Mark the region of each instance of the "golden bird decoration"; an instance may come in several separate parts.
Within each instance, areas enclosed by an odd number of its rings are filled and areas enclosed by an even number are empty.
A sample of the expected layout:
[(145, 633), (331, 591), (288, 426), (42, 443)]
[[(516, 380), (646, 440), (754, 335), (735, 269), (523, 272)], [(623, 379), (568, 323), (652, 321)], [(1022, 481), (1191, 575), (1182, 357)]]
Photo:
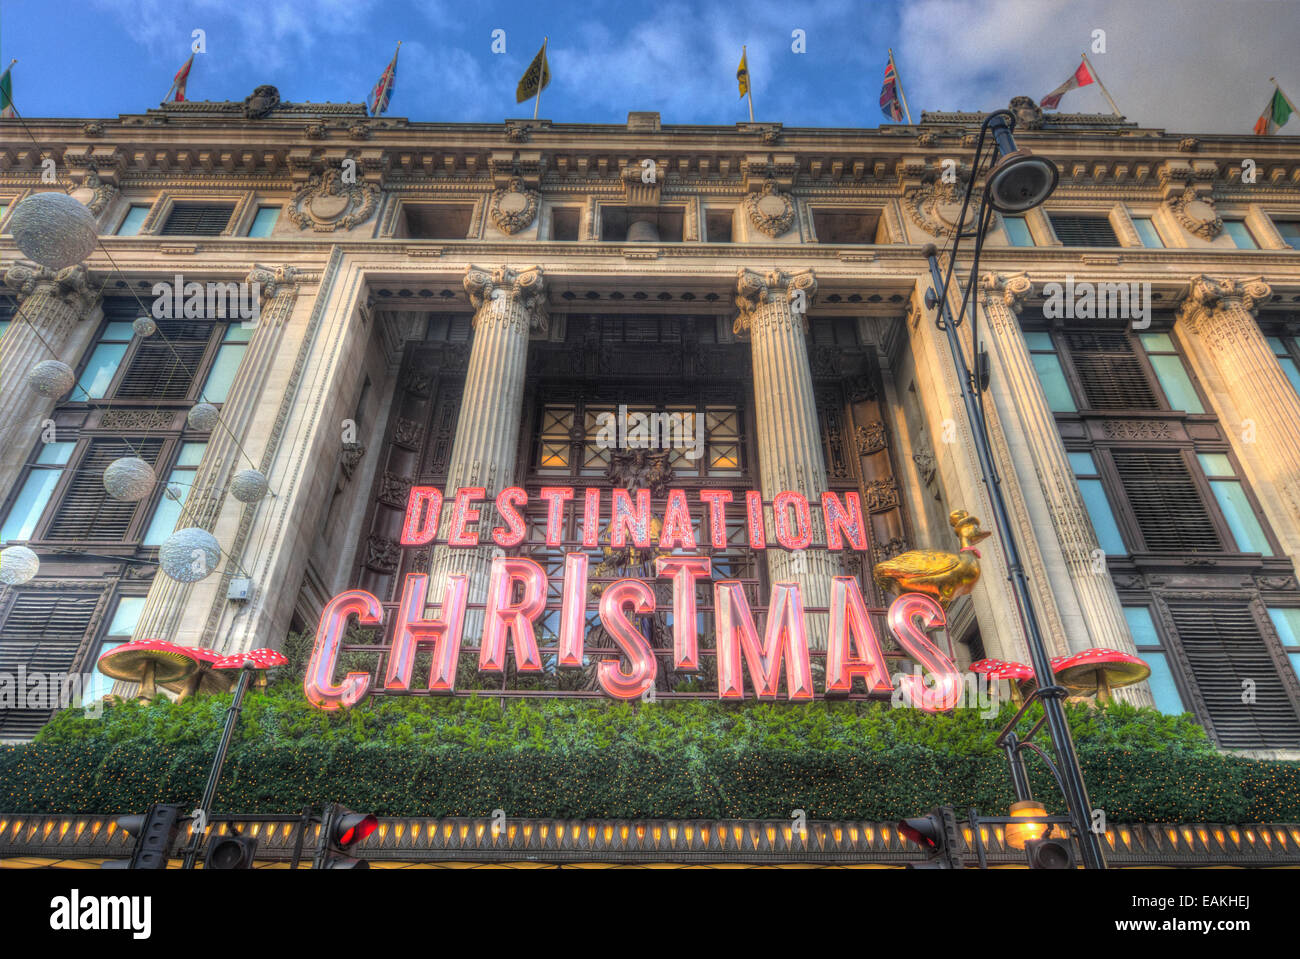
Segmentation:
[(955, 510), (949, 514), (949, 521), (961, 544), (959, 552), (917, 549), (905, 552), (875, 565), (873, 571), (875, 581), (882, 590), (892, 593), (915, 592), (933, 597), (945, 611), (953, 600), (972, 591), (980, 576), (980, 554), (974, 545), (991, 535), (991, 531), (981, 531), (979, 520), (963, 510)]

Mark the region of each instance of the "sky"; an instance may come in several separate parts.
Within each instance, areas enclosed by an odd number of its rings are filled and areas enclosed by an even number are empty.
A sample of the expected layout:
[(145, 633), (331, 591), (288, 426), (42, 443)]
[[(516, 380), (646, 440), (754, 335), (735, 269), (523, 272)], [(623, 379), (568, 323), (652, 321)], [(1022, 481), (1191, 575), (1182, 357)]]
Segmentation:
[[(19, 60), (13, 74), (15, 105), (22, 116), (104, 117), (156, 108), (191, 49), (193, 31), (202, 29), (207, 51), (195, 57), (188, 99), (243, 100), (258, 84), (274, 84), (285, 101), (364, 101), (401, 40), (396, 89), (388, 115), (422, 121), (492, 121), (531, 116), (533, 103), (515, 104), (514, 87), (546, 35), (552, 82), (542, 95), (540, 116), (559, 122), (624, 123), (630, 110), (659, 110), (663, 123), (731, 124), (749, 118), (734, 77), (742, 46), (747, 45), (756, 120), (795, 126), (874, 127), (884, 123), (877, 100), (890, 46), (914, 121), (922, 110), (989, 110), (1023, 94), (1038, 99), (1071, 76), (1084, 50), (1123, 114), (1143, 125), (1183, 133), (1249, 133), (1271, 95), (1274, 76), (1294, 102), (1300, 102), (1300, 0), (756, 0), (657, 0), (653, 3), (515, 2), (467, 3), (463, 0), (0, 0), (0, 61)], [(1066, 94), (1062, 112), (1111, 112), (1096, 84)], [(1300, 113), (1281, 132), (1300, 136)]]

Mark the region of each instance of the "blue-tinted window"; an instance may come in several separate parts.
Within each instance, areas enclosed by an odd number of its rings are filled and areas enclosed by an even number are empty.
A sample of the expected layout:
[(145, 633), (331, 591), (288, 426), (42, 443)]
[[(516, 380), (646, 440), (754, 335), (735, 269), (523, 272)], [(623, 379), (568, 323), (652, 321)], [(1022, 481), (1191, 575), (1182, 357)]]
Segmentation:
[(1171, 338), (1166, 333), (1145, 333), (1140, 336), (1162, 389), (1171, 408), (1192, 413), (1204, 413), (1204, 408)]
[(1100, 479), (1079, 479), (1078, 484), (1101, 548), (1107, 555), (1124, 555), (1128, 552), (1115, 519), (1113, 510)]
[(1240, 249), (1258, 249), (1259, 245), (1243, 220), (1237, 219), (1232, 220), (1224, 219), (1223, 224), (1223, 232), (1231, 238), (1235, 246)]
[(1285, 243), (1292, 249), (1300, 249), (1300, 221), (1275, 221), (1275, 226), (1279, 234)]
[(1294, 670), (1300, 675), (1300, 609), (1288, 608), (1269, 608), (1268, 612), (1271, 619)]
[(0, 541), (7, 542), (30, 539), (62, 474), (62, 467), (68, 463), (75, 444), (68, 442), (56, 442), (41, 445), (35, 459), (35, 464), (29, 472), (0, 530)]
[(134, 333), (131, 322), (109, 322), (104, 328), (79, 380), (79, 388), (74, 390), (70, 398), (75, 401), (104, 398), (117, 373)]
[(181, 517), (184, 504), (193, 485), (196, 473), (206, 447), (206, 442), (190, 442), (182, 444), (176, 465), (168, 477), (167, 485), (179, 495), (175, 500), (164, 492), (156, 508), (148, 529), (142, 541), (145, 546), (158, 546), (175, 530), (177, 521)]
[(138, 235), (150, 209), (149, 205), (132, 205), (116, 231), (116, 235), (123, 236), (133, 236)]
[(1124, 607), (1124, 614), (1137, 650), (1137, 655), (1149, 665), (1151, 673), (1147, 680), (1156, 708), (1167, 714), (1180, 714), (1186, 711), (1163, 650), (1159, 649), (1162, 644), (1149, 609), (1144, 606)]
[(204, 401), (212, 403), (224, 403), (227, 398), (242, 359), (247, 349), (247, 342), (251, 338), (252, 328), (241, 323), (230, 324), (219, 348), (212, 367), (204, 386), (202, 396)]
[(248, 233), (250, 238), (261, 238), (270, 236), (277, 221), (281, 208), (277, 206), (263, 206), (258, 208)]
[(1017, 216), (1003, 216), (1003, 223), (1010, 245), (1020, 247), (1033, 247), (1035, 243), (1031, 232), (1024, 218)]
[(1212, 491), (1241, 552), (1256, 552), (1266, 555), (1272, 555), (1272, 549), (1264, 532), (1243, 486), (1238, 480), (1230, 459), (1226, 454), (1203, 453), (1196, 456), (1202, 470), (1209, 480)]
[(1288, 337), (1285, 341), (1282, 337), (1267, 337), (1269, 344), (1278, 360), (1279, 364), (1282, 368), (1296, 392), (1300, 394), (1300, 369), (1287, 346), (1288, 339), (1293, 347), (1296, 339)]
[(1144, 247), (1155, 248), (1163, 248), (1164, 244), (1151, 218), (1133, 218), (1132, 222)]
[[(100, 644), (95, 654), (94, 663), (110, 650), (131, 641), (146, 601), (144, 597), (122, 597), (118, 601), (105, 638)], [(92, 703), (111, 692), (114, 680), (95, 669), (93, 664), (87, 669), (94, 676), (83, 693), (83, 702)]]

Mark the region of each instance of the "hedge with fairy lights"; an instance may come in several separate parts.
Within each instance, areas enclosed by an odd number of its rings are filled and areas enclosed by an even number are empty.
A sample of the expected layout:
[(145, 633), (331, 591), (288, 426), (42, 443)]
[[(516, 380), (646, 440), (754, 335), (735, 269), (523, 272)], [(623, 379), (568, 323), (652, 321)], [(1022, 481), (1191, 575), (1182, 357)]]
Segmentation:
[[(326, 713), (307, 706), (296, 683), (249, 694), (217, 798), (218, 811), (295, 813), (305, 804), (337, 801), (382, 815), (483, 816), (500, 807), (513, 817), (692, 818), (785, 818), (800, 808), (811, 818), (886, 820), (941, 803), (999, 811), (1012, 803), (1004, 761), (992, 744), (1000, 720), (967, 709), (938, 717), (872, 703), (730, 704), (709, 701), (630, 704), (596, 700), (502, 700), (488, 695), (443, 700), (402, 696), (376, 700), (345, 713)], [(216, 695), (182, 703), (118, 704), (93, 720), (72, 709), (59, 715), (32, 744), (0, 747), (0, 811), (117, 813), (140, 810), (152, 801), (192, 802), (200, 795), (230, 696)], [(1300, 822), (1300, 763), (1254, 760), (1219, 754), (1192, 719), (1117, 704), (1104, 710), (1070, 707), (1070, 716), (1093, 803), (1113, 821)], [(1034, 793), (1052, 805), (1055, 792), (1043, 767), (1030, 757)]]

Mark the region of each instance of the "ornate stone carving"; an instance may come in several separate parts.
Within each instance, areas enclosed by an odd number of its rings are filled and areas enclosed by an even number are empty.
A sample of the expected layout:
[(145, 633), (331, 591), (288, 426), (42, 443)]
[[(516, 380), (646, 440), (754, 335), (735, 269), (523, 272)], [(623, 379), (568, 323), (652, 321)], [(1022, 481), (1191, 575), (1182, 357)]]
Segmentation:
[(97, 121), (91, 121), (82, 125), (82, 133), (87, 136), (98, 137), (103, 135), (104, 131), (104, 123)]
[(343, 442), (340, 454), (340, 464), (346, 479), (351, 479), (356, 468), (360, 463), (366, 452), (366, 446), (357, 442)]
[(398, 418), (394, 429), (393, 442), (398, 445), (408, 449), (418, 449), (424, 432), (424, 427), (417, 421), (404, 418)]
[(1260, 277), (1238, 280), (1234, 278), (1216, 278), (1202, 274), (1191, 277), (1189, 295), (1181, 304), (1180, 313), (1198, 314), (1204, 312), (1216, 312), (1222, 309), (1237, 306), (1253, 312), (1258, 305), (1272, 298), (1273, 292), (1269, 284)]
[(245, 278), (246, 283), (258, 283), (263, 297), (268, 299), (275, 296), (283, 287), (296, 285), (299, 281), (299, 271), (294, 266), (284, 265), (276, 267), (267, 267), (255, 264)]
[(912, 457), (918, 469), (923, 483), (928, 486), (933, 482), (937, 468), (937, 461), (933, 451), (923, 439), (917, 450)]
[(760, 192), (748, 194), (744, 202), (745, 210), (755, 228), (769, 237), (776, 238), (787, 232), (793, 226), (795, 211), (793, 201), (789, 195), (779, 190), (775, 179), (770, 178), (765, 181)]
[(648, 489), (655, 498), (664, 498), (674, 477), (669, 451), (653, 452), (639, 449), (625, 452), (611, 450), (611, 461), (605, 476), (616, 486), (631, 490)]
[(1154, 420), (1105, 420), (1102, 425), (1104, 435), (1109, 439), (1134, 440), (1166, 440), (1171, 438), (1171, 425), (1168, 421)]
[(362, 122), (358, 122), (348, 127), (348, 133), (353, 139), (360, 140), (366, 140), (370, 138), (373, 133), (369, 124)]
[[(733, 326), (734, 333), (741, 337), (750, 333), (757, 314), (766, 306), (784, 301), (792, 305), (801, 300), (806, 308), (798, 314), (804, 330), (807, 330), (807, 307), (811, 305), (817, 290), (817, 282), (812, 269), (792, 275), (776, 269), (763, 275), (742, 267), (738, 272), (736, 305), (740, 312)], [(767, 311), (767, 322), (795, 323), (795, 311), (788, 309)]]
[(322, 123), (313, 123), (305, 127), (304, 134), (308, 139), (325, 139), (327, 136), (327, 127)]
[(406, 508), (412, 483), (410, 478), (396, 475), (389, 471), (385, 470), (382, 477), (377, 499), (381, 502), (400, 509)]
[(896, 483), (892, 480), (877, 480), (866, 484), (863, 489), (864, 497), (864, 502), (869, 512), (878, 512), (890, 509), (897, 506), (899, 502), (899, 493)]
[(527, 142), (530, 138), (531, 125), (517, 121), (506, 120), (505, 125), (505, 136), (508, 141), (518, 143)]
[(531, 225), (536, 217), (539, 197), (538, 193), (527, 188), (522, 177), (512, 176), (506, 188), (494, 191), (491, 195), (489, 203), (489, 214), (493, 222), (500, 231), (507, 234), (515, 234)]
[(1207, 240), (1212, 239), (1220, 233), (1224, 224), (1217, 212), (1213, 197), (1199, 195), (1194, 188), (1189, 186), (1178, 196), (1165, 201), (1169, 210), (1182, 226), (1190, 232)]
[(292, 199), (286, 209), (287, 216), (301, 230), (310, 227), (317, 232), (332, 232), (336, 230), (348, 230), (368, 220), (376, 209), (379, 190), (374, 184), (344, 183), (340, 169), (330, 168), (311, 177)]
[(485, 305), (498, 300), (515, 301), (522, 311), (523, 319), (530, 329), (545, 333), (549, 326), (543, 269), (536, 266), (518, 270), (503, 266), (488, 270), (471, 265), (467, 270), (463, 283), (475, 312), (475, 325), (486, 315)]
[(263, 85), (257, 87), (243, 102), (243, 112), (246, 119), (252, 120), (261, 119), (269, 115), (280, 103), (280, 97), (277, 87), (270, 85)]
[(96, 216), (100, 215), (120, 192), (115, 185), (103, 182), (93, 164), (80, 185), (68, 191), (70, 195), (82, 203)]
[(860, 425), (856, 428), (855, 435), (858, 456), (864, 456), (877, 452), (885, 447), (886, 440), (884, 425), (882, 421), (874, 421), (865, 425)]
[(1008, 109), (1015, 115), (1017, 128), (1023, 130), (1036, 130), (1042, 128), (1044, 121), (1044, 114), (1039, 105), (1031, 98), (1027, 96), (1016, 96), (1010, 101)]
[(41, 266), (18, 263), (9, 268), (4, 277), (5, 284), (15, 291), (15, 297), (21, 306), (31, 295), (42, 293), (50, 295), (77, 312), (78, 319), (83, 319), (97, 300), (100, 291), (93, 285), (91, 275), (81, 263), (57, 271)]
[(1199, 141), (1196, 137), (1185, 137), (1179, 141), (1179, 149), (1183, 152), (1194, 152), (1198, 149)]
[(980, 288), (986, 302), (999, 302), (1015, 314), (1020, 314), (1026, 299), (1032, 291), (1032, 283), (1024, 270), (1016, 273), (986, 273), (981, 277)]
[(881, 562), (905, 552), (909, 547), (905, 538), (895, 537), (883, 543), (873, 545), (871, 549), (871, 563), (872, 567)]
[(381, 536), (372, 535), (367, 538), (365, 564), (367, 568), (383, 573), (391, 573), (395, 571), (401, 558), (401, 549), (398, 542)]
[(153, 430), (170, 429), (173, 419), (173, 413), (165, 411), (121, 409), (109, 409), (102, 414), (98, 426), (103, 429), (118, 429), (126, 431)]
[[(906, 190), (903, 199), (903, 206), (912, 222), (926, 232), (937, 237), (949, 237), (957, 227), (967, 180), (966, 175), (960, 175), (953, 183), (943, 183), (932, 179)], [(977, 211), (972, 205), (968, 210), (964, 228), (972, 227)], [(998, 217), (995, 213), (990, 220), (990, 230), (998, 224)]]

